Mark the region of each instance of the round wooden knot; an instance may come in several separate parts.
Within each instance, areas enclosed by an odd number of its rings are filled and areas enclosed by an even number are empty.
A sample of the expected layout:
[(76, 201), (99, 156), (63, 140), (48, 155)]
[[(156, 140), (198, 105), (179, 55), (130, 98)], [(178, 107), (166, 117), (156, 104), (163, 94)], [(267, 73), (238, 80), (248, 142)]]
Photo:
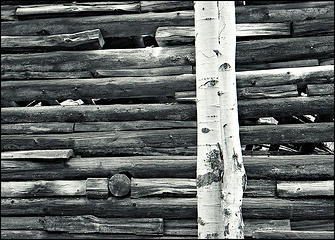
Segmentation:
[(109, 181), (109, 189), (112, 195), (116, 197), (122, 197), (128, 195), (128, 194), (130, 191), (131, 184), (131, 180), (124, 174), (116, 174), (112, 176)]

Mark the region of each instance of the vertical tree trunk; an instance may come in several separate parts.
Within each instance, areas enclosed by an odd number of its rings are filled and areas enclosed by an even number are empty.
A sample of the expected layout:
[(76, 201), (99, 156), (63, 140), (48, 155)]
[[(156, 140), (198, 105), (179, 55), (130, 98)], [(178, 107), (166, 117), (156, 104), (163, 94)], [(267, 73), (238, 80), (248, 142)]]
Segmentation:
[(223, 198), (221, 203), (222, 207), (223, 221), (223, 231), (224, 238), (231, 238), (235, 239), (244, 238), (244, 227), (242, 215), (242, 200), (243, 194), (246, 184), (246, 176), (243, 162), (240, 142), (237, 103), (236, 79), (235, 66), (236, 40), (235, 7), (234, 1), (218, 1), (219, 29), (219, 46), (218, 57), (219, 71), (220, 97), (221, 113), (222, 147), (224, 163), (224, 170), (222, 192)]
[(218, 10), (216, 1), (195, 1), (195, 44), (197, 71), (196, 75), (197, 119), (197, 187), (198, 209), (198, 239), (211, 239), (222, 238), (220, 232), (222, 228), (221, 199), (222, 173), (223, 167), (220, 146), (221, 137), (220, 136), (220, 111), (218, 91), (218, 72), (217, 57), (216, 53), (218, 48)]

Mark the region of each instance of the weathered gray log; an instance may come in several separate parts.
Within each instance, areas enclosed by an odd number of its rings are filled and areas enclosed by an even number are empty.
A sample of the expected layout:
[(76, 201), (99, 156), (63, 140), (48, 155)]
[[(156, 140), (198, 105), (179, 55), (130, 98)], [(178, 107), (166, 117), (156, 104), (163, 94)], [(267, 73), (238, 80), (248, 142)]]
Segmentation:
[[(125, 198), (109, 198), (106, 200), (90, 200), (83, 198), (47, 198), (25, 199), (5, 198), (1, 199), (1, 210), (2, 216), (31, 216), (60, 215), (93, 215), (99, 217), (133, 217), (131, 218), (146, 217), (152, 218), (159, 217), (166, 219), (191, 218), (196, 218), (196, 198), (146, 198), (135, 199)], [(243, 216), (246, 218), (269, 219), (284, 219), (303, 220), (307, 218), (312, 219), (331, 219), (334, 215), (334, 201), (329, 199), (297, 200), (287, 200), (272, 198), (244, 198), (243, 203)]]
[(156, 12), (173, 11), (188, 10), (192, 10), (194, 9), (193, 5), (193, 1), (141, 1), (141, 11), (142, 13), (147, 12)]
[[(317, 59), (308, 59), (304, 60), (295, 60), (279, 62), (268, 63), (258, 64), (246, 64), (248, 65), (240, 64), (236, 66), (236, 71), (246, 71), (263, 70), (268, 69), (287, 68), (305, 67), (314, 66), (318, 66), (319, 64), (319, 60)], [(329, 64), (324, 64), (327, 65)]]
[[(258, 219), (244, 219), (245, 228), (244, 231), (244, 237), (252, 237), (252, 232), (258, 230), (290, 230), (290, 220), (280, 220)], [(195, 219), (182, 219), (178, 220), (164, 220), (164, 235), (181, 236), (198, 236), (197, 231), (197, 223)]]
[[(52, 161), (47, 162), (43, 161), (15, 161), (5, 160), (1, 161), (1, 178), (3, 181), (32, 180), (44, 179), (48, 180), (65, 179), (77, 179), (109, 177), (120, 172), (124, 172), (128, 173), (135, 178), (195, 178), (196, 162), (194, 156), (134, 156), (130, 157), (114, 157), (82, 158), (78, 157), (70, 159), (65, 165), (63, 161)], [(267, 179), (290, 180), (331, 180), (334, 176), (334, 159), (333, 155), (292, 155), (290, 156), (244, 156), (245, 167), (248, 174), (248, 179)]]
[(6, 124), (1, 124), (1, 133), (4, 134), (36, 134), (45, 133), (43, 134), (50, 133), (70, 133), (74, 131), (74, 127), (75, 125), (74, 123), (56, 122), (46, 122), (42, 123), (28, 123)]
[(332, 196), (334, 196), (334, 181), (298, 181), (300, 182), (294, 181), (287, 181), (285, 182), (281, 181), (277, 183), (277, 193), (279, 197), (291, 197), (289, 198), (299, 197)]
[(127, 195), (130, 193), (131, 187), (131, 180), (124, 174), (115, 174), (109, 179), (108, 183), (108, 187), (113, 196), (118, 197), (123, 197)]
[(167, 76), (185, 74), (192, 74), (192, 66), (190, 65), (185, 65), (183, 66), (178, 66), (162, 67), (158, 68), (136, 69), (126, 69), (104, 70), (97, 70), (92, 74), (96, 77), (139, 77), (160, 76)]
[[(196, 179), (178, 178), (150, 178), (148, 179), (132, 178), (131, 183), (131, 198), (151, 197), (156, 196), (162, 197), (166, 196), (179, 197), (195, 197), (197, 193), (196, 188)], [(275, 197), (275, 182), (270, 180), (249, 180), (247, 188), (244, 193), (244, 197)]]
[(86, 197), (88, 198), (97, 199), (107, 199), (108, 197), (109, 192), (108, 189), (108, 179), (106, 178), (87, 178), (85, 186), (86, 193)]
[(42, 80), (24, 81), (6, 81), (2, 83), (1, 90), (1, 99), (12, 100), (19, 100), (21, 101), (39, 99), (37, 100), (65, 99), (69, 98), (73, 99), (82, 98), (104, 98), (113, 99), (132, 98), (155, 97), (160, 97), (165, 96), (170, 97), (174, 96), (175, 91), (183, 91), (195, 88), (195, 75), (191, 74), (182, 74), (184, 75), (170, 76), (140, 77), (131, 77), (88, 79), (72, 79), (70, 82), (68, 79), (58, 80), (50, 80), (46, 81)]
[(311, 220), (295, 221), (291, 221), (291, 228), (292, 230), (305, 231), (334, 231), (334, 219), (330, 219), (328, 220)]
[(87, 78), (91, 78), (92, 74), (88, 71), (70, 72), (28, 72), (30, 71), (22, 72), (17, 72), (3, 71), (5, 72), (1, 72), (1, 79), (4, 80), (9, 80), (36, 79), (65, 79), (72, 78), (70, 79)]
[[(1, 56), (2, 64), (1, 68), (3, 72), (11, 68), (11, 71), (91, 71), (107, 69), (137, 68), (149, 68), (167, 66), (189, 65), (194, 64), (194, 46), (184, 46), (182, 47), (167, 47), (128, 49), (116, 49), (83, 51), (60, 51), (49, 53), (19, 54), (4, 54)], [(237, 49), (236, 60), (237, 64), (260, 63), (279, 61), (297, 60), (303, 58), (330, 58), (334, 56), (334, 40), (332, 36), (321, 36), (319, 37), (297, 38), (269, 39), (238, 42)], [(71, 62), (71, 64), (66, 63)]]
[[(196, 130), (188, 128), (180, 128), (178, 129), (131, 131), (99, 132), (60, 134), (22, 135), (1, 135), (1, 147), (2, 151), (32, 150), (37, 149), (55, 149), (70, 148), (74, 149), (75, 153), (84, 156), (95, 156), (96, 154), (100, 156), (124, 154), (139, 155), (157, 155), (157, 148), (166, 148), (189, 147), (196, 146)], [(271, 144), (290, 143), (319, 142), (327, 142), (334, 141), (334, 135), (332, 134), (334, 127), (334, 122), (328, 123), (317, 123), (301, 124), (275, 125), (243, 126), (240, 130), (242, 144), (257, 144), (264, 143)]]
[(273, 230), (271, 231), (257, 231), (253, 232), (252, 237), (252, 238), (257, 239), (308, 239), (334, 239), (334, 232), (328, 231), (279, 231)]
[(329, 58), (331, 59), (324, 59), (320, 60), (320, 65), (334, 65), (334, 58)]
[(327, 35), (335, 34), (334, 33), (334, 24), (333, 17), (331, 18), (326, 18), (309, 20), (301, 21), (294, 21), (293, 24), (293, 28), (292, 35), (296, 37), (305, 36)]
[(132, 3), (126, 2), (123, 4), (112, 2), (111, 3), (107, 2), (90, 2), (80, 3), (74, 2), (76, 3), (56, 4), (42, 4), (44, 5), (19, 6), (16, 10), (16, 15), (21, 17), (22, 16), (38, 15), (38, 16), (50, 14), (62, 14), (60, 15), (72, 14), (87, 13), (104, 12), (109, 14), (118, 13), (131, 13), (129, 12), (138, 13), (140, 10), (140, 3)]
[(85, 181), (83, 180), (76, 180), (68, 181), (64, 180), (52, 181), (45, 181), (42, 180), (38, 181), (29, 182), (31, 181), (15, 182), (1, 182), (1, 197), (6, 198), (19, 198), (42, 197), (50, 197), (73, 196), (86, 196)]
[(15, 14), (15, 13), (17, 6), (5, 5), (1, 4), (1, 22), (4, 21), (16, 21), (17, 19), (16, 15)]
[[(159, 27), (156, 32), (155, 38), (159, 46), (163, 47), (164, 46), (194, 44), (195, 37), (194, 28), (193, 26), (168, 26), (166, 27)], [(236, 25), (236, 31), (237, 37), (243, 37), (266, 36), (290, 36), (290, 25), (287, 21), (286, 23), (241, 23)]]
[(307, 92), (308, 96), (312, 96), (327, 95), (334, 95), (334, 84), (308, 84), (307, 87)]
[(103, 47), (105, 42), (99, 29), (85, 31), (69, 34), (65, 34), (42, 36), (1, 36), (1, 49), (7, 52), (34, 51), (41, 52), (48, 51), (74, 49), (74, 50), (85, 49), (99, 49)]
[(32, 159), (43, 159), (47, 160), (52, 159), (61, 159), (65, 160), (69, 159), (74, 156), (74, 153), (72, 149), (62, 149), (58, 150), (39, 150), (19, 151), (15, 151), (1, 152), (1, 159), (5, 160), (20, 159), (27, 159), (25, 160)]

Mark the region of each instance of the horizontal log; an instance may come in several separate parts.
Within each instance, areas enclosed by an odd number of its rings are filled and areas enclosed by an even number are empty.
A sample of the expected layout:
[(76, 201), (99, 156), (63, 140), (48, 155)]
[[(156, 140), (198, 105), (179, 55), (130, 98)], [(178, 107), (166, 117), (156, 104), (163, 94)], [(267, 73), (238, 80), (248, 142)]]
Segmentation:
[(43, 123), (28, 123), (6, 124), (1, 124), (1, 133), (4, 134), (37, 134), (56, 133), (72, 133), (75, 125), (74, 123), (54, 122), (45, 122)]
[(106, 178), (87, 178), (86, 182), (85, 183), (86, 196), (87, 198), (98, 199), (104, 199), (108, 198), (109, 193), (108, 186), (108, 179)]
[[(244, 236), (250, 238), (252, 237), (252, 232), (258, 230), (290, 230), (290, 220), (280, 220), (258, 219), (244, 219), (244, 225), (245, 223), (244, 232)], [(178, 220), (164, 220), (164, 235), (183, 236), (187, 235), (188, 236), (198, 236), (198, 225), (195, 219), (182, 219)]]
[[(319, 60), (317, 59), (306, 59), (302, 60), (293, 60), (289, 61), (277, 62), (258, 64), (250, 64), (244, 65), (246, 64), (240, 64), (236, 66), (236, 70), (239, 71), (247, 71), (262, 70), (269, 69), (288, 68), (305, 67), (314, 66), (318, 66), (319, 64)], [(327, 65), (329, 64), (324, 64)]]
[[(43, 179), (47, 180), (66, 179), (85, 179), (89, 177), (96, 178), (108, 177), (121, 172), (130, 174), (133, 178), (195, 178), (196, 164), (196, 158), (193, 156), (134, 156), (130, 157), (125, 157), (73, 158), (66, 162), (60, 161), (44, 162), (46, 161), (15, 161), (5, 160), (1, 161), (1, 177), (2, 181), (31, 180)], [(267, 179), (290, 180), (314, 180), (318, 181), (323, 180), (331, 180), (334, 176), (334, 157), (331, 155), (290, 155), (285, 156), (243, 156), (246, 171), (248, 172), (248, 179)]]
[(19, 151), (15, 151), (1, 152), (1, 159), (5, 160), (20, 159), (41, 159), (45, 160), (54, 159), (60, 159), (67, 160), (74, 156), (74, 153), (72, 149), (62, 149), (58, 150), (39, 150)]
[(291, 197), (289, 198), (299, 197), (332, 196), (334, 196), (334, 181), (298, 181), (300, 182), (295, 181), (283, 182), (281, 181), (277, 183), (277, 193), (279, 197)]
[(71, 78), (69, 79), (87, 78), (91, 78), (92, 74), (88, 71), (70, 72), (31, 72), (27, 71), (23, 72), (15, 72), (3, 71), (5, 72), (1, 72), (1, 79), (4, 80), (17, 80), (28, 79), (26, 80), (35, 79), (66, 79)]
[(277, 238), (284, 239), (334, 239), (334, 232), (328, 231), (257, 231), (253, 232), (252, 237), (256, 239), (279, 239)]
[(158, 68), (136, 69), (126, 69), (104, 70), (95, 70), (93, 74), (96, 77), (139, 77), (160, 76), (167, 76), (185, 74), (192, 74), (192, 66), (190, 65), (185, 65), (183, 66), (178, 66), (162, 67)]
[(84, 233), (98, 233), (123, 234), (146, 235), (155, 235), (163, 233), (163, 219), (159, 218), (100, 218), (88, 215), (82, 216), (58, 216), (36, 217), (1, 217), (1, 228), (11, 230), (44, 230), (50, 232)]
[[(194, 46), (186, 46), (181, 47), (159, 47), (153, 48), (119, 49), (98, 50), (84, 51), (60, 51), (48, 53), (16, 54), (4, 54), (1, 56), (2, 64), (1, 68), (3, 72), (11, 68), (11, 71), (91, 71), (107, 69), (138, 68), (148, 68), (184, 65), (189, 65), (194, 64)], [(303, 58), (331, 58), (334, 54), (334, 40), (332, 36), (322, 36), (318, 37), (298, 38), (269, 39), (237, 42), (236, 64), (260, 63), (295, 60)]]
[(324, 59), (320, 60), (320, 65), (334, 65), (334, 58), (329, 58), (331, 59)]
[(74, 196), (86, 196), (86, 187), (85, 180), (76, 180), (68, 181), (64, 180), (56, 181), (44, 181), (37, 181), (29, 182), (31, 181), (17, 182), (1, 182), (1, 197), (6, 198), (44, 197)]
[(16, 10), (16, 15), (20, 17), (24, 16), (39, 15), (37, 16), (45, 15), (47, 16), (51, 14), (56, 15), (60, 14), (63, 15), (70, 14), (91, 13), (102, 12), (110, 14), (121, 13), (140, 13), (140, 3), (127, 3), (123, 4), (111, 2), (112, 3), (106, 2), (90, 2), (80, 3), (74, 2), (76, 3), (56, 4), (30, 5), (23, 6), (19, 6)]
[(307, 92), (308, 96), (312, 96), (327, 95), (334, 95), (334, 84), (311, 84), (307, 85)]
[[(236, 24), (236, 36), (240, 37), (273, 36), (290, 36), (290, 25), (289, 21), (284, 23), (242, 23)], [(155, 38), (159, 46), (183, 45), (188, 44), (194, 44), (195, 38), (194, 26), (168, 26), (166, 27), (159, 27), (156, 32)]]
[(69, 98), (73, 99), (82, 98), (104, 98), (113, 99), (132, 98), (155, 97), (165, 96), (170, 97), (174, 96), (175, 91), (181, 91), (195, 88), (195, 75), (191, 74), (182, 74), (184, 75), (170, 76), (140, 77), (133, 78), (133, 77), (86, 79), (72, 79), (70, 82), (68, 79), (58, 80), (50, 80), (46, 81), (42, 80), (24, 81), (4, 81), (1, 87), (1, 99), (22, 101), (39, 99), (37, 100), (65, 99)]
[(41, 52), (58, 50), (68, 50), (99, 49), (103, 47), (105, 42), (99, 29), (85, 31), (69, 34), (65, 34), (42, 36), (1, 36), (1, 49), (6, 52), (34, 51)]
[[(181, 129), (155, 130), (133, 131), (101, 132), (89, 132), (65, 134), (15, 135), (1, 135), (1, 147), (2, 151), (32, 150), (37, 149), (55, 149), (70, 148), (74, 149), (75, 153), (84, 156), (92, 156), (97, 155), (101, 156), (112, 155), (154, 155), (158, 153), (160, 148), (166, 148), (189, 147), (196, 146), (196, 129), (185, 128)], [(283, 125), (274, 125), (244, 126), (240, 128), (241, 140), (241, 144), (258, 144), (262, 143), (273, 144), (287, 143), (322, 142), (327, 142), (334, 141), (334, 135), (332, 134), (334, 127), (334, 122), (328, 123), (291, 124)]]
[(292, 34), (294, 37), (307, 36), (328, 35), (334, 34), (334, 23), (333, 18), (324, 18), (322, 19), (317, 19), (301, 21), (294, 21), (293, 24), (293, 29)]
[(193, 10), (194, 8), (194, 6), (193, 1), (141, 1), (141, 11), (142, 13), (147, 12), (155, 12), (172, 11), (189, 10)]
[[(148, 179), (132, 178), (131, 183), (131, 198), (154, 197), (152, 196), (161, 197), (171, 196), (174, 197), (195, 197), (197, 193), (196, 184), (196, 179), (178, 178), (150, 178)], [(244, 197), (275, 197), (275, 182), (270, 180), (249, 180), (247, 183), (247, 188), (244, 193)]]
[[(117, 198), (110, 198), (106, 200), (89, 200), (83, 197), (74, 199), (68, 198), (47, 198), (25, 199), (5, 198), (1, 199), (1, 210), (2, 216), (20, 216), (71, 215), (93, 215), (99, 217), (130, 217), (134, 218), (143, 217), (153, 218), (158, 217), (165, 219), (192, 218), (196, 218), (196, 206), (197, 202), (196, 198), (169, 198), (163, 199), (159, 198), (135, 199), (125, 198), (121, 199)], [(244, 218), (269, 219), (291, 219), (295, 220), (312, 219), (329, 219), (333, 217), (334, 204), (334, 200), (324, 200), (320, 199), (314, 200), (287, 200), (272, 198), (244, 198), (242, 209)]]
[(331, 219), (327, 220), (312, 220), (294, 221), (290, 221), (292, 230), (305, 231), (334, 231), (334, 219)]

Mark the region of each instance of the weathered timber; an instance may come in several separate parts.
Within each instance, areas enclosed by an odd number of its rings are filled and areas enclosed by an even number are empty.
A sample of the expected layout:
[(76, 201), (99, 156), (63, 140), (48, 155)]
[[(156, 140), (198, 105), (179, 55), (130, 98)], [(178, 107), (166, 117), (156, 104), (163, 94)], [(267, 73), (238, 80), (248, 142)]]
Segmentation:
[(271, 231), (257, 231), (253, 232), (252, 237), (252, 238), (257, 239), (308, 239), (334, 239), (334, 232), (328, 231), (279, 231), (273, 230)]
[(1, 229), (16, 230), (43, 230), (51, 232), (83, 233), (108, 233), (115, 234), (115, 233), (143, 235), (154, 235), (163, 233), (163, 219), (157, 218), (100, 218), (88, 215), (82, 216), (58, 216), (36, 217), (1, 217)]
[[(262, 70), (269, 69), (288, 68), (305, 67), (314, 66), (318, 66), (319, 64), (319, 60), (317, 59), (307, 59), (303, 60), (295, 60), (279, 62), (268, 63), (258, 64), (246, 64), (248, 65), (240, 64), (236, 66), (236, 71), (247, 71)], [(329, 64), (324, 64), (327, 65)]]
[[(191, 218), (196, 218), (196, 198), (168, 198), (164, 199), (158, 198), (141, 198), (137, 199), (123, 198), (109, 198), (106, 200), (90, 200), (83, 198), (45, 198), (27, 199), (5, 198), (1, 199), (1, 208), (2, 216), (22, 216), (69, 215), (93, 215), (99, 217), (131, 217), (135, 218), (140, 217), (148, 217), (152, 218), (159, 217), (166, 219)], [(246, 218), (269, 219), (284, 219), (303, 220), (307, 217), (310, 219), (331, 219), (334, 215), (334, 201), (329, 199), (297, 200), (291, 200), (271, 198), (244, 198), (243, 203), (243, 216)]]
[(156, 12), (173, 11), (188, 10), (192, 10), (194, 9), (193, 4), (194, 6), (193, 1), (141, 1), (141, 11), (142, 13), (147, 12)]
[[(189, 65), (194, 63), (194, 46), (183, 46), (181, 47), (166, 47), (148, 48), (126, 49), (93, 50), (89, 51), (60, 51), (48, 53), (18, 54), (3, 54), (1, 57), (2, 63), (1, 70), (11, 69), (11, 71), (89, 71), (108, 69), (133, 68), (149, 68), (167, 66)], [(334, 40), (332, 36), (322, 36), (318, 37), (298, 38), (269, 39), (237, 42), (237, 47), (236, 60), (237, 64), (260, 63), (279, 61), (297, 60), (303, 58), (316, 58), (321, 57), (326, 58), (330, 58), (334, 56)]]
[(325, 35), (329, 35), (334, 34), (334, 24), (333, 17), (331, 18), (315, 19), (311, 20), (299, 21), (294, 21), (293, 24), (293, 29), (292, 34), (294, 37), (307, 36)]
[(140, 3), (127, 3), (123, 4), (112, 2), (87, 2), (83, 3), (77, 2), (72, 3), (60, 4), (51, 4), (20, 6), (16, 9), (16, 15), (20, 17), (25, 16), (36, 15), (40, 16), (43, 15), (48, 16), (49, 14), (56, 15), (60, 14), (63, 16), (67, 14), (71, 14), (90, 13), (102, 12), (110, 14), (117, 13), (115, 14), (122, 13), (138, 13), (140, 10)]
[[(244, 219), (245, 228), (244, 229), (244, 237), (252, 237), (252, 232), (259, 230), (290, 230), (290, 220), (280, 220), (258, 219)], [(178, 220), (164, 220), (164, 235), (181, 236), (198, 236), (197, 231), (197, 223), (195, 219), (182, 219)]]
[[(50, 162), (40, 161), (21, 161), (1, 160), (1, 179), (5, 181), (27, 180), (50, 179), (48, 180), (65, 179), (85, 179), (89, 177), (96, 178), (108, 177), (121, 172), (128, 173), (135, 178), (195, 178), (196, 162), (194, 156), (133, 156), (129, 157), (109, 157), (87, 158), (76, 157), (66, 161), (65, 165), (63, 161), (54, 161)], [(244, 156), (245, 166), (249, 179), (267, 179), (290, 180), (314, 180), (318, 181), (323, 180), (331, 180), (334, 176), (334, 159), (333, 155), (287, 155), (285, 156)]]
[[(196, 145), (196, 130), (191, 128), (181, 128), (177, 129), (166, 129), (134, 131), (93, 132), (88, 132), (64, 134), (17, 135), (1, 135), (1, 149), (4, 151), (29, 150), (38, 149), (50, 149), (73, 148), (76, 154), (84, 156), (95, 156), (97, 153), (99, 156), (124, 154), (139, 155), (154, 155), (157, 153), (156, 148), (165, 148), (190, 147)], [(324, 123), (293, 124), (281, 125), (270, 125), (242, 126), (240, 130), (241, 140), (242, 144), (256, 144), (265, 143), (269, 144), (290, 143), (319, 142), (325, 142), (334, 141), (334, 135), (332, 134), (334, 127), (334, 122)]]
[(131, 180), (124, 174), (115, 174), (109, 179), (108, 183), (108, 187), (112, 195), (116, 197), (123, 197), (129, 194), (131, 189)]
[(160, 76), (168, 76), (184, 74), (192, 74), (192, 66), (190, 65), (185, 65), (183, 66), (178, 66), (162, 67), (158, 68), (136, 69), (129, 69), (101, 70), (95, 70), (93, 74), (96, 77), (139, 77)]
[(292, 230), (305, 231), (334, 231), (334, 219), (331, 219), (327, 220), (312, 220), (294, 221), (290, 221)]
[[(165, 197), (163, 196), (182, 197), (195, 197), (197, 193), (196, 186), (196, 179), (178, 178), (152, 178), (148, 179), (132, 178), (131, 183), (131, 198), (151, 197), (156, 196)], [(243, 195), (246, 197), (275, 197), (275, 182), (270, 180), (249, 180), (247, 188)]]
[(1, 124), (1, 133), (4, 134), (30, 134), (61, 133), (70, 133), (74, 131), (74, 123), (54, 122), (45, 122), (41, 123), (28, 123), (6, 124)]
[(41, 197), (49, 197), (70, 196), (85, 196), (86, 192), (85, 187), (85, 181), (80, 180), (64, 181), (66, 180), (52, 181), (47, 181), (39, 180), (41, 181), (28, 182), (30, 181), (16, 182), (1, 182), (1, 197), (6, 198), (18, 198)]
[(5, 5), (1, 4), (1, 22), (6, 21), (16, 21), (17, 19), (16, 15), (15, 14), (15, 13), (17, 6)]
[(277, 193), (279, 197), (288, 197), (292, 198), (297, 197), (312, 197), (318, 196), (316, 197), (323, 196), (334, 196), (334, 181), (298, 181), (300, 182), (294, 181), (285, 181), (287, 182), (279, 181), (281, 182), (277, 182)]
[[(156, 32), (155, 38), (159, 46), (163, 47), (164, 46), (179, 45), (190, 44), (194, 44), (195, 37), (194, 26), (168, 26), (166, 27), (159, 27)], [(236, 31), (237, 37), (244, 37), (267, 36), (290, 36), (290, 25), (287, 21), (286, 23), (241, 23), (236, 25)]]
[(43, 52), (47, 51), (62, 50), (73, 49), (71, 50), (94, 49), (99, 49), (103, 47), (105, 42), (103, 38), (99, 29), (91, 30), (69, 34), (50, 35), (44, 36), (1, 36), (1, 49), (6, 52), (34, 51)]
[(32, 159), (43, 159), (47, 160), (52, 159), (61, 159), (65, 160), (69, 159), (74, 156), (74, 153), (72, 149), (62, 149), (58, 150), (40, 150), (20, 151), (15, 151), (1, 152), (1, 159), (6, 160), (19, 159), (27, 159), (25, 160)]
[(87, 178), (85, 186), (86, 188), (86, 196), (87, 198), (98, 199), (104, 199), (108, 198), (109, 191), (108, 190), (108, 179), (106, 178)]
[(320, 59), (320, 64), (321, 66), (326, 65), (334, 65), (334, 58), (330, 58), (328, 59)]
[(28, 79), (26, 80), (35, 79), (69, 79), (88, 78), (92, 78), (92, 74), (88, 71), (70, 72), (31, 72), (27, 71), (23, 72), (17, 72), (3, 71), (5, 72), (1, 72), (1, 79), (4, 80), (19, 80)]
[(59, 80), (61, 79), (44, 81), (45, 80), (21, 81), (6, 81), (2, 83), (1, 90), (1, 99), (26, 101), (36, 99), (40, 100), (61, 99), (65, 99), (70, 98), (74, 99), (81, 98), (104, 98), (113, 99), (132, 98), (155, 97), (159, 97), (163, 96), (170, 97), (174, 96), (175, 91), (183, 91), (195, 88), (195, 75), (191, 74), (182, 74), (184, 75), (170, 76), (140, 77), (122, 77), (91, 79), (73, 79), (70, 81), (67, 79)]
[(308, 96), (312, 96), (327, 95), (334, 95), (334, 84), (311, 84), (307, 85), (307, 92)]

